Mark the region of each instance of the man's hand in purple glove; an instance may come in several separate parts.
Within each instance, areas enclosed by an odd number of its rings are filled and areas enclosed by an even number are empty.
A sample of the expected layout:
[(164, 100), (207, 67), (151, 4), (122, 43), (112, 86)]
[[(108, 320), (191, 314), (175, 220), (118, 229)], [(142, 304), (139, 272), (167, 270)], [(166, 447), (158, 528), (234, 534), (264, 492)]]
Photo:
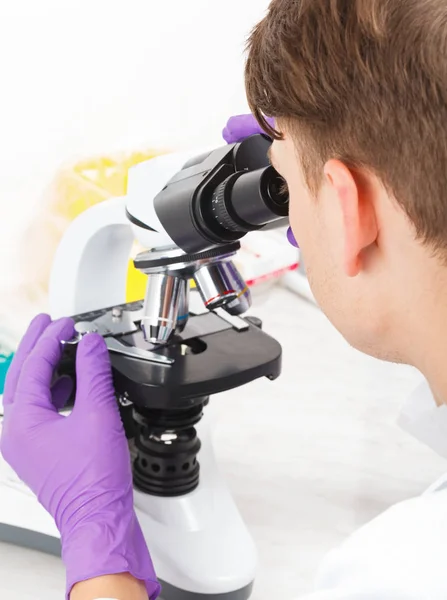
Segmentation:
[[(222, 133), (224, 139), (228, 144), (237, 143), (252, 135), (265, 133), (264, 132), (252, 114), (243, 114), (230, 117)], [(296, 240), (290, 227), (289, 226), (287, 233), (287, 238), (290, 244), (296, 247), (298, 247)], [(267, 120), (271, 126), (274, 126), (274, 120), (269, 118)]]
[[(264, 133), (264, 132), (254, 117), (250, 114), (231, 116), (222, 132), (224, 140), (229, 144), (239, 142), (252, 135)], [(273, 126), (273, 119), (268, 119), (268, 122)]]
[(52, 387), (54, 369), (60, 360), (63, 347), (61, 342), (74, 336), (74, 325), (72, 319), (62, 319), (52, 323), (48, 316), (40, 315), (32, 323), (22, 341), (8, 373), (3, 400), (5, 410), (0, 450), (4, 458), (37, 496), (40, 502), (55, 520), (61, 535), (62, 555), (67, 571), (67, 598), (76, 583), (107, 575), (128, 573), (145, 588), (150, 598), (155, 598), (160, 590), (144, 538), (134, 511), (131, 465), (128, 446), (115, 397), (108, 351), (102, 338), (95, 334), (86, 335), (78, 345), (76, 362), (77, 390), (74, 408), (69, 416), (62, 416), (55, 407), (61, 407), (61, 384)]

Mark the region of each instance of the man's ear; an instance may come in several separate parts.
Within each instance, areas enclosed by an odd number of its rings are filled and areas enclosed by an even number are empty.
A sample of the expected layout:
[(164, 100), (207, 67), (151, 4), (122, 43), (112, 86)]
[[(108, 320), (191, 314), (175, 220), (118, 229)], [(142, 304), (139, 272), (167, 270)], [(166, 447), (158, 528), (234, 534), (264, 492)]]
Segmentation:
[(350, 277), (355, 277), (362, 269), (362, 252), (376, 241), (378, 234), (378, 229), (373, 198), (357, 173), (351, 170), (341, 161), (333, 159), (327, 162), (324, 169), (325, 176), (333, 194), (337, 200), (342, 216), (344, 239), (344, 266), (346, 274)]

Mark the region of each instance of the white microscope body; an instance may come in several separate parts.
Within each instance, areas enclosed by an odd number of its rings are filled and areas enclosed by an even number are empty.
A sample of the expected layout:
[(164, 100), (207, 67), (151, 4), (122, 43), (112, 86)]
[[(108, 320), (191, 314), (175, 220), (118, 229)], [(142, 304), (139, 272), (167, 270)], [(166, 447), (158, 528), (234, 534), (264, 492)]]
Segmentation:
[[(202, 443), (200, 455), (201, 471), (199, 487), (187, 495), (171, 498), (151, 496), (135, 490), (135, 506), (154, 564), (157, 575), (162, 582), (165, 592), (169, 589), (169, 597), (188, 600), (213, 597), (241, 600), (248, 597), (255, 577), (257, 558), (256, 547), (242, 519), (226, 484), (219, 472), (212, 445), (209, 416), (205, 415), (197, 427)], [(155, 158), (133, 168), (129, 176), (127, 196), (106, 201), (91, 208), (79, 216), (68, 229), (56, 254), (50, 285), (51, 312), (53, 318), (83, 313), (105, 307), (124, 304), (128, 263), (134, 239), (147, 248), (175, 245), (159, 222), (151, 201), (173, 175), (178, 172), (191, 155), (173, 154)], [(150, 232), (130, 223), (126, 211), (154, 229)]]
[[(49, 295), (52, 318), (79, 315), (124, 304), (129, 260), (135, 239), (147, 250), (172, 249), (191, 258), (212, 247), (210, 240), (221, 234), (222, 244), (238, 240), (245, 232), (258, 229), (288, 213), (283, 197), (279, 195), (276, 172), (266, 163), (266, 141), (263, 135), (254, 140), (234, 146), (234, 156), (230, 147), (202, 154), (197, 152), (164, 155), (138, 165), (129, 172), (127, 196), (109, 200), (90, 208), (74, 220), (65, 233), (55, 256), (50, 283)], [(176, 496), (159, 496), (134, 489), (135, 508), (151, 554), (157, 574), (163, 586), (162, 597), (168, 600), (245, 600), (250, 596), (257, 566), (256, 548), (227, 486), (219, 471), (211, 439), (210, 408), (206, 407), (204, 416), (196, 426), (201, 442), (199, 483), (192, 491)], [(58, 554), (60, 547), (59, 535), (54, 523), (27, 487), (17, 478), (4, 461), (0, 460), (0, 540)], [(207, 169), (191, 168), (196, 181), (204, 181), (211, 171), (220, 173), (216, 190), (205, 198), (206, 202), (199, 208), (194, 196), (178, 192), (176, 175), (185, 173), (185, 163), (197, 165), (197, 155), (216, 158), (216, 167), (209, 168), (211, 158), (203, 161)], [(167, 204), (156, 206), (157, 196), (172, 184), (175, 193), (166, 196), (173, 206), (180, 206), (180, 213), (190, 201), (182, 217), (175, 209), (164, 219), (160, 217)], [(194, 210), (200, 218), (208, 219), (202, 230), (193, 218), (186, 223)], [(182, 245), (176, 241), (185, 238), (185, 230), (190, 237)], [(279, 345), (274, 341), (273, 354), (278, 351)], [(186, 177), (180, 185), (191, 185)], [(209, 206), (212, 211), (203, 217)], [(231, 361), (235, 359), (230, 347)], [(181, 204), (175, 204), (181, 196)]]

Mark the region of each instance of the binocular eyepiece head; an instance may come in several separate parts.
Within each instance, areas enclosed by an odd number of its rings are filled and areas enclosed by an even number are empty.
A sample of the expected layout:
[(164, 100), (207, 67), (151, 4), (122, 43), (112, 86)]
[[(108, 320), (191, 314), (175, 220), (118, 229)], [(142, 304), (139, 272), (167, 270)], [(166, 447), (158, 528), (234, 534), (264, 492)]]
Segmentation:
[(154, 199), (154, 207), (161, 224), (175, 244), (186, 253), (198, 252), (237, 241), (251, 231), (256, 231), (275, 224), (279, 226), (287, 224), (289, 199), (284, 180), (270, 164), (267, 154), (272, 141), (266, 136), (258, 134), (250, 137), (239, 143), (222, 147), (188, 161)]

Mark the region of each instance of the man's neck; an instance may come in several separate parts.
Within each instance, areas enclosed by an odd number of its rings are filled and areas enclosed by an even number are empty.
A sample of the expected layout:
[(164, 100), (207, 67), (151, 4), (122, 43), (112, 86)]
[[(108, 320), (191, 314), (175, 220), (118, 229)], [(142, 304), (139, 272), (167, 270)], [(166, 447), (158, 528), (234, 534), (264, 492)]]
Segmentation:
[[(447, 403), (447, 290), (422, 310), (417, 317), (418, 326), (410, 329), (415, 332), (414, 338), (410, 342), (411, 346), (410, 353), (411, 363), (422, 373), (429, 383), (436, 403), (440, 406)], [(439, 303), (439, 297), (445, 297), (445, 304)]]

